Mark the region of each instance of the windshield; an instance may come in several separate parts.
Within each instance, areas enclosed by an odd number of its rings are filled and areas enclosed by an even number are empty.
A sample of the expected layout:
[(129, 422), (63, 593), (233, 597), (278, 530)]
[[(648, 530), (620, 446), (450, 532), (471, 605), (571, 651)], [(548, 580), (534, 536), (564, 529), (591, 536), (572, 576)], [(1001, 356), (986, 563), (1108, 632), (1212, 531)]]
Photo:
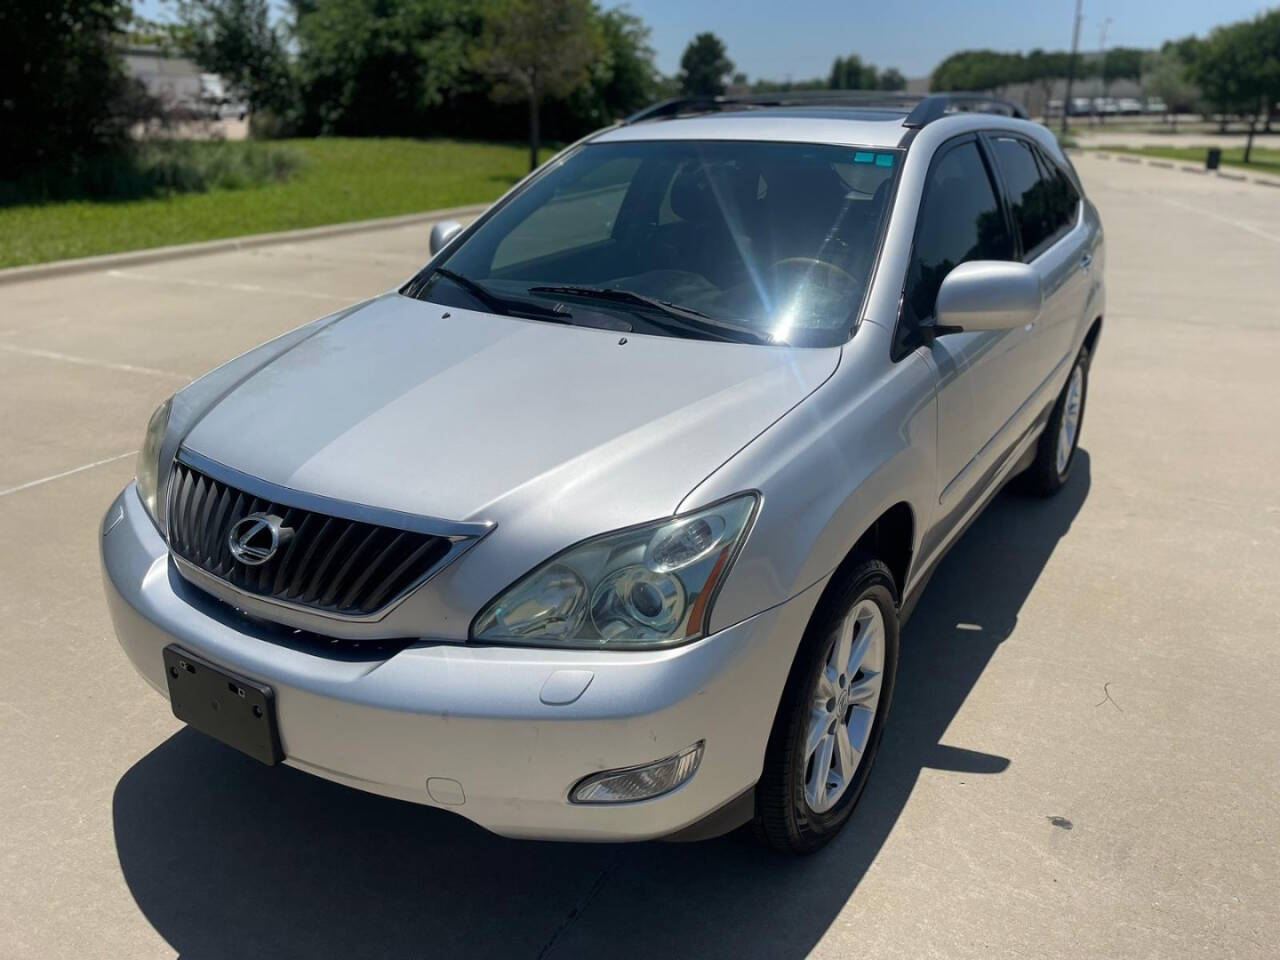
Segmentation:
[(650, 141), (587, 145), (567, 155), (483, 220), (449, 255), (406, 286), (404, 293), (431, 301), (541, 319), (667, 335), (810, 346), (836, 345), (847, 340), (870, 280), (900, 156), (895, 150), (774, 142)]

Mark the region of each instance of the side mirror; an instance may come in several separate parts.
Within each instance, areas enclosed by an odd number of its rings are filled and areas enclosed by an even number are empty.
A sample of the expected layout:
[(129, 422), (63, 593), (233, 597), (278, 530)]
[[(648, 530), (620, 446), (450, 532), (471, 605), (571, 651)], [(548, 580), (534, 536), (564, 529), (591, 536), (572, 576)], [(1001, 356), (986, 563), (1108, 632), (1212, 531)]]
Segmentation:
[(1026, 264), (1006, 261), (970, 261), (955, 267), (943, 280), (937, 293), (935, 312), (936, 320), (932, 328), (934, 336), (963, 331), (986, 331), (1005, 330), (1034, 323), (1041, 311), (1044, 300), (1038, 271)]
[(435, 223), (430, 232), (429, 244), (430, 254), (433, 256), (446, 246), (453, 237), (462, 230), (462, 225), (456, 221), (446, 220)]

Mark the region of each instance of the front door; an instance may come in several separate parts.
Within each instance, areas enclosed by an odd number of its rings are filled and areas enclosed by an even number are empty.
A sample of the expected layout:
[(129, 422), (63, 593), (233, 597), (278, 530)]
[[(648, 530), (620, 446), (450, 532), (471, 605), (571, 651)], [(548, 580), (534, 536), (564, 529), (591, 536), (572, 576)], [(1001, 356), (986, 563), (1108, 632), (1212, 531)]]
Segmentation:
[[(938, 498), (945, 514), (981, 493), (984, 464), (1000, 451), (993, 450), (1005, 426), (1026, 398), (1020, 387), (1022, 371), (1029, 361), (1031, 333), (1022, 327), (1010, 330), (967, 332), (936, 338), (926, 347), (937, 374), (938, 424)], [(974, 260), (1012, 260), (1016, 253), (1008, 219), (996, 189), (993, 172), (978, 136), (969, 135), (946, 144), (934, 158), (924, 190), (912, 259), (904, 292), (901, 332), (907, 337), (934, 318), (937, 292), (946, 273), (961, 263)]]

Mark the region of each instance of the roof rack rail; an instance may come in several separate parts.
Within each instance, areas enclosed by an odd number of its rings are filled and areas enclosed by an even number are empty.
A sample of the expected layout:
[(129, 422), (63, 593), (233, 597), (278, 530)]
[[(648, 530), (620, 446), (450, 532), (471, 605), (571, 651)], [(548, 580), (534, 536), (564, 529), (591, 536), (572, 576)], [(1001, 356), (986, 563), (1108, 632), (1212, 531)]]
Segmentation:
[(622, 121), (624, 125), (680, 115), (791, 106), (833, 106), (899, 110), (905, 113), (904, 126), (911, 128), (921, 127), (950, 113), (963, 112), (995, 113), (1024, 119), (1028, 116), (1021, 105), (983, 93), (950, 93), (921, 95), (869, 90), (805, 90), (741, 95), (678, 97), (659, 102), (641, 110)]
[(910, 111), (924, 98), (918, 95), (868, 90), (804, 90), (793, 91), (735, 95), (679, 97), (653, 104), (626, 118), (624, 124), (685, 114), (791, 106), (838, 106), (892, 109)]
[(920, 128), (948, 114), (965, 112), (992, 113), (1027, 120), (1027, 113), (1022, 106), (1014, 102), (983, 93), (963, 92), (930, 94), (921, 99), (904, 121), (904, 126), (911, 128)]

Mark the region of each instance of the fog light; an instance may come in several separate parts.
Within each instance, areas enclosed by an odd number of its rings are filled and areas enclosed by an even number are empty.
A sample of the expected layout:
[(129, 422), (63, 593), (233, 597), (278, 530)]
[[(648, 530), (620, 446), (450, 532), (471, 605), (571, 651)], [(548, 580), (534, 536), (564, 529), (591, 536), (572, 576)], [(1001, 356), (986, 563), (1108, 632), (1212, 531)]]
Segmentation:
[(703, 740), (677, 754), (655, 762), (635, 767), (606, 771), (588, 776), (579, 782), (570, 793), (570, 802), (584, 804), (623, 803), (649, 799), (672, 791), (690, 779), (697, 770), (703, 753)]

